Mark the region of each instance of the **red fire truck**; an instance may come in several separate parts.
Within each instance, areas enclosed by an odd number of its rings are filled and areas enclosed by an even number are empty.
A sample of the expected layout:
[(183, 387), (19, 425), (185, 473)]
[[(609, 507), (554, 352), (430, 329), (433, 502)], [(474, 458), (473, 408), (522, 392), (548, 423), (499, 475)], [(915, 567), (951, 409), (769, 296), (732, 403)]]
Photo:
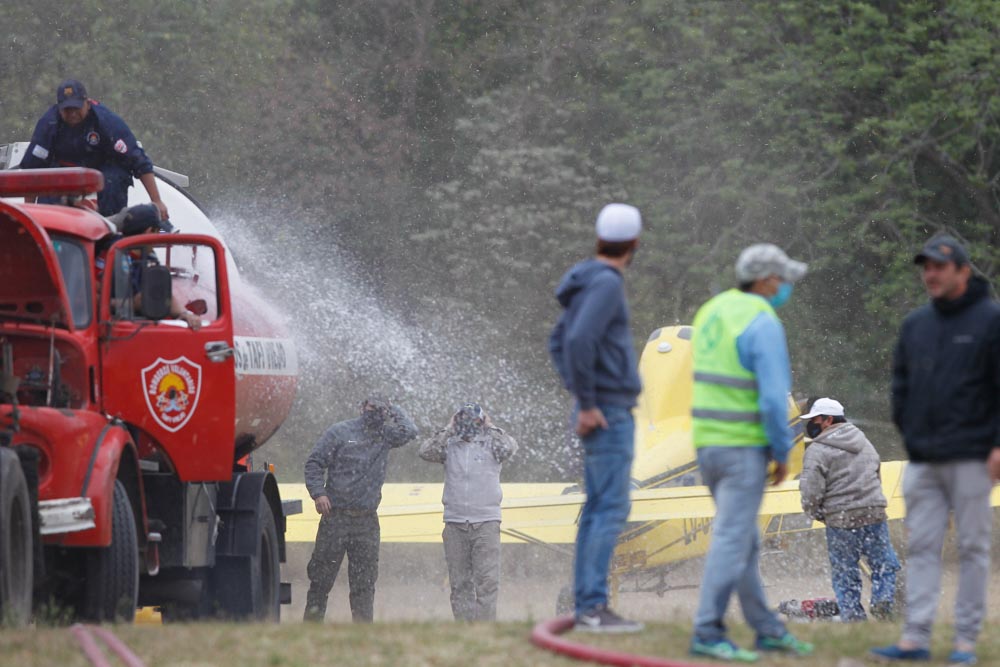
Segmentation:
[[(278, 620), (281, 603), (290, 600), (290, 585), (280, 582), (280, 565), (285, 555), (285, 516), (302, 509), (299, 501), (283, 503), (272, 471), (251, 470), (246, 457), (272, 437), (290, 411), (298, 375), (295, 347), (282, 330), (280, 316), (240, 278), (228, 250), (202, 211), (180, 188), (187, 185), (182, 175), (158, 170), (158, 185), (179, 233), (123, 237), (84, 200), (103, 186), (101, 173), (88, 169), (10, 170), (24, 144), (0, 146), (0, 613), (6, 622), (23, 622), (46, 608), (87, 620), (131, 620), (138, 606), (157, 606), (166, 620), (220, 617)], [(179, 303), (202, 321), (197, 330), (170, 316)], [(53, 198), (59, 203), (24, 203), (24, 199)]]

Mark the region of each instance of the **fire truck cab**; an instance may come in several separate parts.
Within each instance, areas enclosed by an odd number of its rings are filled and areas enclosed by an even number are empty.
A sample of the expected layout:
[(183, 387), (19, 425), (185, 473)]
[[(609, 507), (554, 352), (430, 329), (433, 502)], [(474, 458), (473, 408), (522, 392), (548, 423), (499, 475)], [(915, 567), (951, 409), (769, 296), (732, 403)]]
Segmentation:
[[(299, 501), (282, 503), (273, 472), (250, 469), (245, 458), (274, 434), (289, 412), (298, 374), (294, 346), (280, 329), (281, 318), (240, 279), (223, 241), (197, 206), (176, 184), (181, 175), (161, 171), (158, 185), (180, 233), (123, 237), (84, 200), (103, 186), (101, 173), (86, 169), (17, 170), (19, 144), (0, 147), (0, 613), (11, 622), (25, 621), (44, 604), (89, 620), (131, 620), (138, 606), (157, 606), (167, 620), (216, 616), (277, 621), (281, 603), (290, 601), (290, 586), (280, 582), (280, 563), (285, 560), (285, 516), (301, 510)], [(179, 303), (202, 321), (197, 330), (170, 316)], [(22, 197), (61, 197), (61, 204), (23, 203)]]

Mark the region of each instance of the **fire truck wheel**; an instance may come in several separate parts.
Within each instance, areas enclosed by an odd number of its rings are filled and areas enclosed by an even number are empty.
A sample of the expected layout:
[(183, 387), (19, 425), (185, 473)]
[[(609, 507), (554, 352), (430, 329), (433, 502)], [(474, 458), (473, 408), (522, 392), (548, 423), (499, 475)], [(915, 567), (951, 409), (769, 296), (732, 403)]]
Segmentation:
[(31, 613), (33, 581), (33, 561), (31, 507), (28, 488), (17, 457), (12, 450), (5, 447), (0, 451), (0, 620), (5, 625), (22, 625), (28, 621)]
[(253, 617), (258, 620), (278, 622), (280, 615), (280, 567), (278, 535), (274, 517), (268, 502), (262, 494), (260, 501), (260, 532), (258, 542), (257, 554), (252, 560)]
[(108, 547), (89, 550), (88, 555), (83, 610), (83, 617), (95, 621), (115, 621), (132, 622), (137, 605), (139, 576), (137, 535), (133, 511), (124, 485), (116, 479), (114, 489), (112, 513), (112, 542)]

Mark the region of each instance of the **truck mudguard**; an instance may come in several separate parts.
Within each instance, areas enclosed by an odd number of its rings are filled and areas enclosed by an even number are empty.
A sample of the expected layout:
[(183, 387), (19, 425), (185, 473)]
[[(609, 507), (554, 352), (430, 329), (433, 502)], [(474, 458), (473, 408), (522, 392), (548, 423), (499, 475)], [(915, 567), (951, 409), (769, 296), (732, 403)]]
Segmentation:
[(282, 510), (277, 482), (271, 473), (259, 471), (241, 474), (237, 473), (232, 481), (220, 484), (217, 499), (217, 511), (221, 521), (216, 547), (216, 556), (255, 556), (260, 532), (258, 511), (260, 498), (263, 493), (275, 518), (278, 536), (280, 561), (285, 562), (285, 519)]

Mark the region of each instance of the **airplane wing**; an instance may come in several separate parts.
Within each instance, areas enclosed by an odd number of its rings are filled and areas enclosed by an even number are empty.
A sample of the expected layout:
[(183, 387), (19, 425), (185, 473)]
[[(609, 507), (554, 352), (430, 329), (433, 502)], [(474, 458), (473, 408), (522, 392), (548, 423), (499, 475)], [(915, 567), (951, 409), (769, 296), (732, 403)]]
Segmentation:
[[(554, 545), (574, 543), (576, 534), (576, 524), (585, 496), (574, 486), (566, 484), (507, 484), (501, 485), (504, 491), (502, 534), (503, 542), (527, 542)], [(443, 484), (386, 484), (383, 488), (383, 499), (379, 509), (383, 542), (441, 542), (443, 508), (440, 501)], [(632, 491), (632, 506), (628, 521), (631, 525), (674, 520), (712, 519), (716, 510), (707, 486), (686, 486)], [(797, 479), (765, 490), (760, 512), (762, 517), (771, 517), (764, 525), (765, 533), (786, 533), (819, 528), (823, 526), (802, 514)], [(288, 517), (286, 537), (287, 541), (314, 542), (319, 516), (312, 508), (312, 502), (303, 484), (280, 484), (282, 499), (303, 499), (304, 513)], [(890, 519), (900, 519), (906, 514), (902, 490), (902, 475), (906, 461), (890, 461), (882, 463), (881, 472), (883, 490), (888, 501), (887, 513)], [(1000, 506), (1000, 486), (996, 486), (991, 497), (992, 506)]]
[[(525, 542), (513, 533), (519, 527), (530, 527), (537, 539), (554, 543), (571, 543), (575, 540), (576, 520), (584, 497), (579, 493), (561, 494), (574, 486), (562, 483), (506, 483), (502, 485), (504, 497), (502, 508), (504, 533), (501, 538), (505, 542)], [(381, 504), (379, 508), (382, 542), (414, 542), (429, 543), (440, 542), (443, 528), (443, 507), (441, 503), (443, 483), (416, 484), (392, 483), (383, 485)], [(286, 540), (296, 542), (314, 542), (319, 520), (304, 484), (279, 484), (282, 499), (302, 499), (304, 512), (287, 518)]]

